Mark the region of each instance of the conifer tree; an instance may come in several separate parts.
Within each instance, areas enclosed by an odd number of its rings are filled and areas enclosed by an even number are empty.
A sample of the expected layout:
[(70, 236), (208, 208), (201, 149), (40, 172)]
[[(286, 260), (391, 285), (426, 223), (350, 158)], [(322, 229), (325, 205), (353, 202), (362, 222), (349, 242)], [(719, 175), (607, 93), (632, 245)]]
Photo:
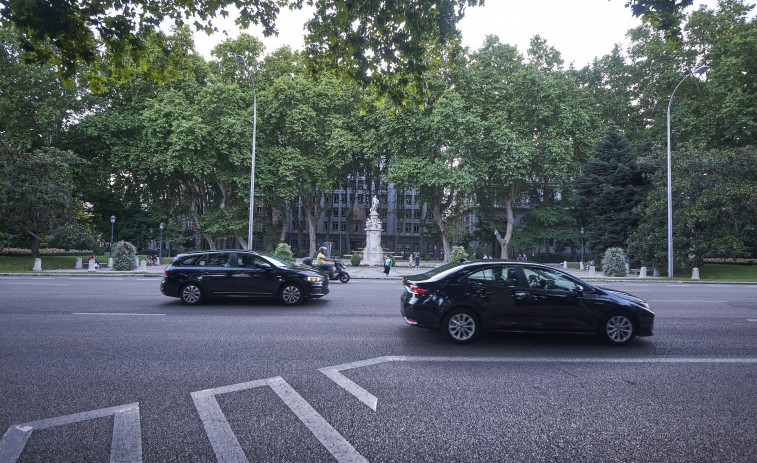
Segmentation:
[(645, 197), (647, 189), (637, 162), (638, 156), (637, 150), (614, 123), (609, 122), (604, 138), (598, 142), (592, 155), (585, 165), (576, 182), (577, 203), (586, 233), (587, 243), (593, 250), (601, 252), (611, 247), (623, 247), (631, 232), (635, 229), (638, 219), (633, 212), (634, 207)]

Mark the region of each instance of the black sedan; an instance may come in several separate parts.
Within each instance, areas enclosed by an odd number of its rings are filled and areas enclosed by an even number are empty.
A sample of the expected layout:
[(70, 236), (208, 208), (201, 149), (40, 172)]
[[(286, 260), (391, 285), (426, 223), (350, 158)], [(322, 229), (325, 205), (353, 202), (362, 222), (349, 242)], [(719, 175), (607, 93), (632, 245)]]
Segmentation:
[(461, 344), (470, 343), (487, 330), (510, 331), (554, 332), (598, 335), (611, 345), (626, 345), (636, 336), (649, 336), (653, 335), (654, 315), (645, 301), (625, 293), (597, 287), (549, 266), (519, 262), (486, 260), (457, 264), (450, 264), (404, 280), (404, 290), (401, 300), (401, 311), (406, 323), (415, 326), (441, 330), (452, 342)]
[(161, 293), (167, 296), (180, 298), (185, 304), (192, 305), (201, 304), (206, 298), (221, 297), (240, 297), (255, 298), (260, 297), (277, 298), (287, 305), (297, 305), (310, 298), (319, 298), (329, 293), (329, 280), (314, 270), (292, 264), (275, 256), (247, 251), (211, 251), (178, 255), (165, 270), (165, 276), (161, 284)]

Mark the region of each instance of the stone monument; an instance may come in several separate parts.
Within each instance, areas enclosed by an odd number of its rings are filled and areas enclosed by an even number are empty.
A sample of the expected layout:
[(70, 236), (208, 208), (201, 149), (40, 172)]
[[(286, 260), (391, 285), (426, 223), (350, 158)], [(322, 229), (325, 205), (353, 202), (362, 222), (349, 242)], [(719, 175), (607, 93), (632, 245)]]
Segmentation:
[(383, 250), (381, 246), (381, 241), (382, 223), (380, 219), (378, 210), (379, 202), (378, 198), (374, 195), (368, 219), (366, 219), (366, 245), (363, 251), (362, 263), (369, 265), (383, 265)]

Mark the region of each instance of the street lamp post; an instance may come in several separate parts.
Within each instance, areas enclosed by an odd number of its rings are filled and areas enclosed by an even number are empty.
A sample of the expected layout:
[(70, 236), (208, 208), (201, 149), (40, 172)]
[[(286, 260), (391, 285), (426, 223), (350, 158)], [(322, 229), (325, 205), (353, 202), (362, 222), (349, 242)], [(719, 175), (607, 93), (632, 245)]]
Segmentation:
[(109, 258), (112, 259), (113, 251), (113, 235), (114, 225), (116, 218), (113, 214), (110, 218), (111, 226), (111, 230), (110, 249), (110, 253)]
[[(256, 92), (252, 74), (250, 71), (250, 80), (252, 85), (253, 95), (253, 106), (254, 110), (253, 119), (252, 149), (251, 150), (251, 177), (250, 200), (248, 231), (248, 250), (252, 250), (253, 232), (253, 214), (254, 192), (255, 157), (256, 122)], [(240, 55), (236, 55), (236, 59), (239, 64), (246, 69), (246, 64), (244, 58)]]
[(162, 245), (163, 241), (162, 240), (163, 230), (165, 226), (164, 222), (159, 223), (160, 233), (160, 239), (159, 252), (159, 256), (158, 265), (162, 265)]
[(584, 237), (585, 229), (582, 227), (580, 230), (582, 237), (582, 250), (581, 263), (583, 266), (584, 258)]
[(673, 97), (677, 89), (688, 77), (705, 72), (711, 67), (707, 66), (700, 66), (682, 79), (675, 88), (671, 95), (667, 110), (667, 207), (668, 249), (668, 278), (673, 278), (673, 225), (672, 202), (672, 180), (671, 157), (671, 141), (670, 118), (670, 114)]

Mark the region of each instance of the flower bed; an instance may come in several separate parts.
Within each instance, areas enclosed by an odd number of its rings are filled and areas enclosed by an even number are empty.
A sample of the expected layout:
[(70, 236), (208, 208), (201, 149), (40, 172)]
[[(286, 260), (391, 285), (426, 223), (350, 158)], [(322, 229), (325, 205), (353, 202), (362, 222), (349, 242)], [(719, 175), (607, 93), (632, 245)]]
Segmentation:
[(757, 263), (757, 259), (739, 258), (704, 258), (704, 263), (710, 263), (741, 264), (746, 264), (748, 265)]

